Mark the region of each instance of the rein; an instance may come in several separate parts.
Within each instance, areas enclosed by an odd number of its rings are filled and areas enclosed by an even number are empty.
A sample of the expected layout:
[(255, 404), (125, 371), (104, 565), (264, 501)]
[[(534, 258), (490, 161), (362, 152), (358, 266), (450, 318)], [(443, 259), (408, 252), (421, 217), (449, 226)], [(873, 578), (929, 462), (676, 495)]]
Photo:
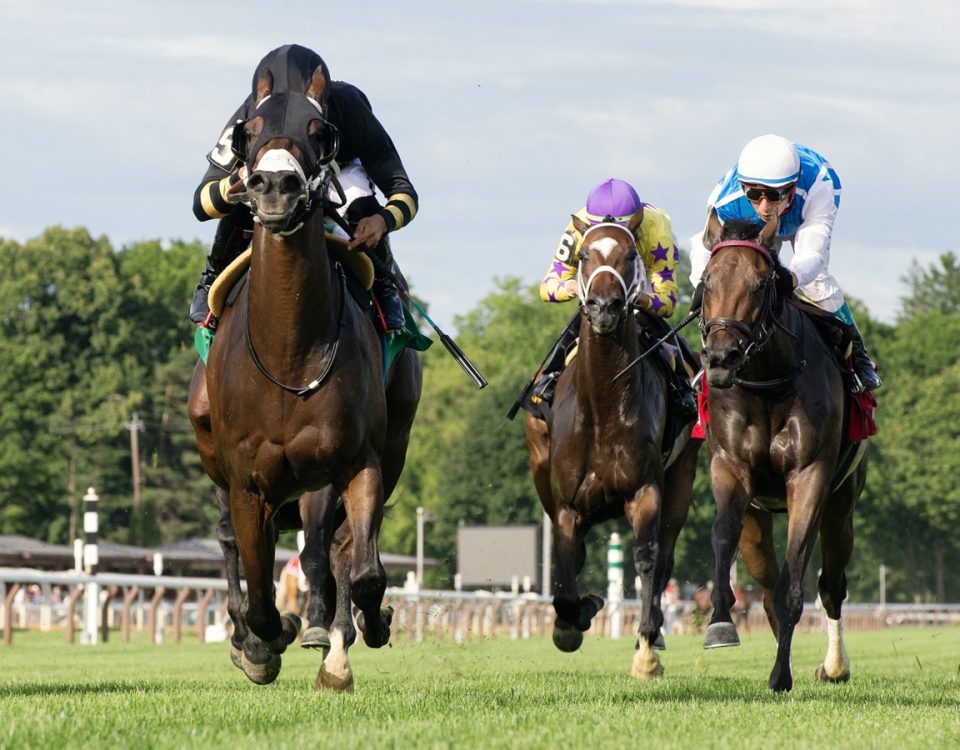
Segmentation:
[(738, 373), (749, 363), (751, 357), (763, 351), (778, 328), (800, 342), (800, 360), (793, 370), (782, 377), (766, 380), (749, 380), (739, 377), (734, 377), (734, 383), (746, 389), (761, 390), (773, 389), (791, 383), (806, 367), (804, 327), (801, 323), (799, 336), (784, 324), (774, 312), (776, 297), (775, 277), (776, 273), (775, 262), (768, 249), (758, 243), (745, 240), (728, 240), (717, 243), (711, 251), (711, 257), (719, 250), (730, 247), (744, 247), (759, 253), (771, 268), (765, 279), (765, 292), (760, 317), (752, 328), (739, 319), (719, 316), (700, 321), (701, 339), (705, 348), (708, 336), (718, 330), (726, 330), (732, 333), (743, 353), (743, 360)]
[(261, 362), (254, 348), (250, 333), (248, 322), (249, 305), (245, 308), (244, 321), (244, 332), (247, 348), (255, 365), (262, 375), (275, 385), (284, 390), (299, 396), (306, 396), (318, 389), (331, 373), (337, 354), (342, 330), (344, 325), (343, 320), (346, 296), (344, 269), (337, 263), (340, 293), (340, 302), (336, 330), (336, 336), (328, 360), (319, 375), (306, 386), (298, 387), (285, 384), (270, 374)]

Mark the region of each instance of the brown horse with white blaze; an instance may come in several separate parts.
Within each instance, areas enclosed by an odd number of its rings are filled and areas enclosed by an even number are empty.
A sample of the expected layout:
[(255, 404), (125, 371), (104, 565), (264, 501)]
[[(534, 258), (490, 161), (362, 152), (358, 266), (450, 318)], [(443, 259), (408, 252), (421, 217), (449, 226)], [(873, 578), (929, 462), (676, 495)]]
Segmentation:
[[(842, 637), (841, 606), (846, 594), (845, 569), (853, 548), (853, 511), (866, 479), (865, 443), (846, 442), (848, 396), (836, 357), (809, 317), (786, 300), (793, 294), (789, 272), (781, 265), (775, 248), (777, 219), (763, 227), (741, 222), (720, 223), (712, 214), (704, 238), (712, 253), (703, 277), (702, 360), (708, 385), (710, 471), (717, 511), (712, 534), (715, 557), (714, 611), (704, 644), (705, 648), (740, 644), (730, 613), (734, 601), (729, 572), (738, 542), (747, 569), (764, 589), (763, 602), (779, 647), (768, 685), (775, 691), (789, 691), (793, 683), (790, 658), (792, 636), (803, 609), (801, 582), (818, 534), (824, 561), (818, 585), (827, 620), (829, 647), (823, 663), (817, 670), (818, 679), (835, 682), (848, 680), (850, 668)], [(772, 537), (772, 511), (787, 513), (788, 531), (784, 565), (779, 567)]]
[(640, 634), (630, 674), (639, 678), (657, 677), (663, 672), (655, 647), (663, 620), (659, 600), (671, 574), (675, 542), (689, 510), (699, 442), (690, 440), (688, 427), (676, 442), (669, 465), (664, 463), (663, 444), (667, 415), (667, 384), (663, 366), (647, 358), (614, 382), (614, 377), (639, 355), (638, 320), (631, 303), (647, 282), (632, 230), (643, 219), (640, 212), (628, 227), (612, 223), (576, 227), (584, 235), (578, 272), (582, 305), (578, 354), (560, 376), (549, 421), (526, 414), (525, 427), (534, 481), (543, 506), (553, 523), (556, 568), (554, 606), (556, 612), (553, 639), (559, 649), (570, 652), (577, 650), (604, 600), (595, 595), (580, 596), (576, 580), (586, 558), (585, 535), (591, 527), (607, 519), (626, 516), (635, 534), (633, 552), (635, 565), (642, 582)]
[[(309, 577), (311, 557), (329, 558), (328, 603), (336, 599), (337, 618), (316, 625), (331, 628), (322, 641), (325, 656), (316, 686), (351, 690), (352, 677), (346, 652), (354, 637), (349, 608), (351, 599), (360, 611), (364, 640), (374, 648), (389, 641), (389, 616), (380, 609), (386, 582), (377, 544), (385, 497), (400, 474), (421, 388), (420, 362), (410, 349), (397, 356), (385, 389), (380, 344), (374, 325), (347, 292), (342, 269), (332, 261), (325, 242), (322, 203), (328, 187), (333, 134), (317, 103), (329, 83), (318, 69), (307, 93), (272, 93), (269, 75), (257, 82), (257, 112), (234, 133), (241, 144), (248, 177), (237, 184), (233, 200), (248, 200), (256, 217), (249, 279), (223, 314), (206, 365), (199, 364), (191, 389), (189, 409), (205, 471), (228, 494), (229, 514), (248, 585), (241, 662), (247, 677), (260, 684), (274, 681), (280, 669), (280, 655), (297, 635), (299, 619), (278, 613), (273, 597), (274, 521), (280, 508), (306, 494), (301, 510), (308, 536), (302, 560)], [(342, 499), (346, 520), (337, 531), (336, 496)]]

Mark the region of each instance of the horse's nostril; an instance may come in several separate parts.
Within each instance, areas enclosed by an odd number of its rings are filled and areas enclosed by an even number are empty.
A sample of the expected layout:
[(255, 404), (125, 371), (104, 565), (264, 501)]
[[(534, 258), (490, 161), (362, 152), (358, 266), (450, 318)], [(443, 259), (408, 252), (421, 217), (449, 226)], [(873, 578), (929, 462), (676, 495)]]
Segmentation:
[(269, 190), (269, 184), (262, 174), (254, 173), (246, 181), (247, 190), (256, 194), (263, 194)]
[(285, 194), (293, 194), (301, 192), (303, 185), (297, 176), (291, 174), (289, 175), (285, 175), (281, 181), (280, 186), (281, 192)]

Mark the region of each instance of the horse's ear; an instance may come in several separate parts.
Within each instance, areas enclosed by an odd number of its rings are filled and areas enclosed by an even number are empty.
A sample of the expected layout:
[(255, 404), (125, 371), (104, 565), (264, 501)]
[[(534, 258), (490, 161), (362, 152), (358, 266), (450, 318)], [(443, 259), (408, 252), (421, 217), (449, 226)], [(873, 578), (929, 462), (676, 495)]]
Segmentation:
[(708, 212), (708, 217), (702, 238), (704, 247), (710, 250), (719, 242), (722, 235), (723, 228), (718, 216), (715, 208), (711, 207)]
[(321, 66), (316, 68), (311, 81), (305, 93), (309, 97), (321, 104), (323, 104), (327, 92), (328, 82)]
[(758, 240), (759, 244), (767, 248), (771, 248), (773, 239), (776, 237), (779, 225), (779, 217), (775, 216), (768, 222), (767, 222), (761, 231)]
[(582, 219), (575, 215), (571, 215), (572, 224), (579, 234), (584, 235), (589, 227)]
[(642, 224), (644, 216), (644, 204), (641, 204), (639, 208), (627, 224), (629, 231), (636, 236), (636, 229)]
[(268, 71), (264, 71), (258, 79), (256, 87), (256, 105), (258, 105), (272, 93), (273, 81), (272, 74)]

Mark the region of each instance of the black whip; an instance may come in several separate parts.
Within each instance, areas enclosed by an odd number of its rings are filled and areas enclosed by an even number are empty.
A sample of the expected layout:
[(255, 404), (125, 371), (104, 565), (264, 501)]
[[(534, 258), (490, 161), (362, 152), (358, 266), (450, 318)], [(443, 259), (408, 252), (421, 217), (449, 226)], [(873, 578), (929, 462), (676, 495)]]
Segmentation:
[(662, 337), (655, 342), (652, 346), (628, 364), (613, 378), (612, 382), (616, 382), (622, 377), (631, 369), (651, 353), (660, 348), (662, 344), (672, 337), (688, 324), (698, 317), (699, 311), (691, 310), (688, 315)]

